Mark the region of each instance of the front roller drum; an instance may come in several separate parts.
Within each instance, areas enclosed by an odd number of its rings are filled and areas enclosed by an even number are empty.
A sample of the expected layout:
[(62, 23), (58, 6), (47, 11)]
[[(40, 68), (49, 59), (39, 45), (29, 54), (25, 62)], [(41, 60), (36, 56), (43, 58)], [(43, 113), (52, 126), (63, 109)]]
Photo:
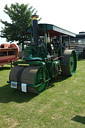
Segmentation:
[[(11, 82), (13, 81), (17, 83), (17, 89), (24, 91), (23, 90), (23, 85), (25, 88), (25, 92), (27, 92), (40, 93), (46, 89), (48, 84), (49, 78), (47, 69), (39, 66), (16, 66), (13, 68), (12, 69), (9, 76), (9, 81)], [(17, 72), (14, 71), (17, 70)]]
[(64, 55), (63, 53), (62, 63), (65, 63), (63, 64), (62, 64), (61, 68), (62, 70), (62, 74), (67, 76), (71, 76), (75, 73), (77, 66), (77, 58), (75, 50), (65, 50)]

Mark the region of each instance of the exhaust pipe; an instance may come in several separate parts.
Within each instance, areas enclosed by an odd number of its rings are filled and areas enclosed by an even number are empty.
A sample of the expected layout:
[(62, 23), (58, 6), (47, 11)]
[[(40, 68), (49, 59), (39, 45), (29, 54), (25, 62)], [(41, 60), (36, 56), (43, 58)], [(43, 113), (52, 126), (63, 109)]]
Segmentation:
[(33, 36), (35, 45), (38, 46), (38, 20), (37, 22), (38, 15), (32, 15), (32, 19), (33, 29)]

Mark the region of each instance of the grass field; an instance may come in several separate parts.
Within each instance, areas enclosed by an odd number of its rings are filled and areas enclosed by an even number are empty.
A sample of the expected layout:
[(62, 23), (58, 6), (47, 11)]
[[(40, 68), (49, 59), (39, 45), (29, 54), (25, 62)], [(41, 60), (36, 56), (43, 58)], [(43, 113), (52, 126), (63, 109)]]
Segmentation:
[(9, 75), (10, 69), (9, 65), (5, 65), (4, 68), (0, 68), (0, 128), (85, 128), (85, 60), (80, 60), (82, 61), (78, 61), (77, 70), (75, 74), (71, 77), (67, 78), (65, 77), (59, 76), (57, 80), (52, 83), (55, 86), (50, 87), (45, 91), (39, 95), (32, 94), (28, 93), (23, 93), (20, 91), (13, 89), (11, 89), (9, 84), (7, 84), (7, 82)]

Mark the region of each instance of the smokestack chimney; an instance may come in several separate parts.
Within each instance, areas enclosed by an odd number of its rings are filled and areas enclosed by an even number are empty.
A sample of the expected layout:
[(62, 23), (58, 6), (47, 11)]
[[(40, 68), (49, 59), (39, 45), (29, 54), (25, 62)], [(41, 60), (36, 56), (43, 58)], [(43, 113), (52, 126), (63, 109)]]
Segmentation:
[(32, 15), (32, 19), (33, 29), (33, 36), (35, 45), (38, 45), (38, 20), (37, 22), (38, 15)]

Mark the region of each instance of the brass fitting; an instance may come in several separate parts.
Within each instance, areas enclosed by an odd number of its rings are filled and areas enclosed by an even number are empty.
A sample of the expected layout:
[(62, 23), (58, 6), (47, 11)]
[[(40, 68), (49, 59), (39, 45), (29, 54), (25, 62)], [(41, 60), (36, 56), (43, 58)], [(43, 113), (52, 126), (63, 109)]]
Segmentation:
[(32, 15), (32, 20), (38, 20), (36, 19), (40, 16), (36, 15)]

